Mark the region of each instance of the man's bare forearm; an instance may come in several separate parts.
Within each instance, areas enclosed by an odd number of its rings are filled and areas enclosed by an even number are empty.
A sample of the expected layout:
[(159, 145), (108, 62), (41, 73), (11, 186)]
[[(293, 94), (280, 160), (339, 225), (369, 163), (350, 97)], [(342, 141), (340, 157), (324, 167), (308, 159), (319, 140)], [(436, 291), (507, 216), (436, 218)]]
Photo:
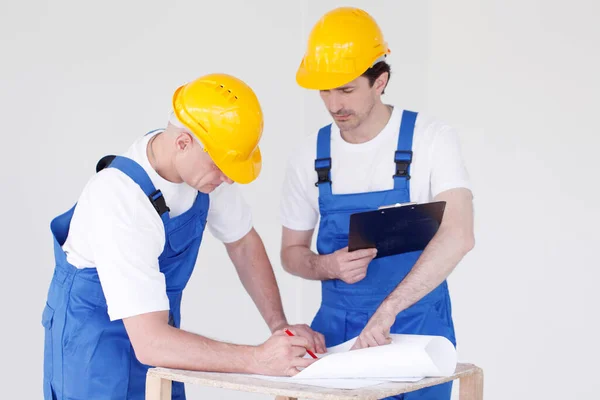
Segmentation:
[(304, 245), (292, 245), (282, 249), (281, 259), (284, 269), (291, 274), (305, 279), (314, 280), (326, 280), (333, 279), (328, 268), (328, 257), (316, 254)]
[(203, 371), (249, 373), (256, 372), (259, 367), (255, 357), (256, 347), (219, 342), (199, 335), (172, 327), (166, 323), (168, 312), (164, 311), (130, 318), (123, 321), (134, 346), (136, 357), (144, 364), (160, 367)]
[(465, 255), (473, 248), (473, 240), (472, 236), (458, 234), (450, 229), (438, 231), (425, 249), (411, 271), (389, 296), (385, 299), (380, 308), (393, 314), (397, 314), (414, 304), (428, 294), (446, 279)]
[(472, 194), (470, 190), (463, 188), (454, 188), (441, 193), (435, 197), (435, 201), (446, 201), (446, 207), (443, 219), (438, 231), (427, 246), (409, 273), (390, 295), (382, 303), (378, 311), (383, 311), (395, 315), (414, 304), (428, 294), (446, 279), (461, 260), (474, 247)]
[(252, 229), (246, 236), (239, 241), (231, 244), (226, 245), (230, 257), (235, 266), (241, 281), (244, 287), (250, 296), (272, 332), (288, 324), (283, 309), (279, 289), (269, 260), (262, 241), (256, 230)]

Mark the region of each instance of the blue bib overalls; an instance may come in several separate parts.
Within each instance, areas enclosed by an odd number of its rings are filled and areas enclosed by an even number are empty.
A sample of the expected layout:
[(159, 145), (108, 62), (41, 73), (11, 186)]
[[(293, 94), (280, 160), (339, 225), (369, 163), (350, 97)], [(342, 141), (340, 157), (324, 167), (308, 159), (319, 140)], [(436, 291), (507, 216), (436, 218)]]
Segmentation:
[[(330, 155), (331, 125), (323, 127), (318, 134), (315, 167), (318, 177), (320, 220), (317, 241), (318, 254), (330, 254), (348, 245), (349, 218), (352, 213), (374, 210), (380, 207), (410, 201), (409, 182), (410, 163), (412, 159), (412, 141), (417, 113), (404, 110), (394, 160), (397, 165), (393, 189), (383, 191), (336, 195), (332, 194), (331, 160)], [(368, 266), (366, 278), (351, 285), (337, 279), (322, 281), (322, 303), (312, 323), (312, 328), (324, 334), (328, 347), (337, 345), (359, 335), (383, 300), (404, 278), (410, 271), (422, 252), (418, 251), (375, 259)], [(446, 337), (456, 346), (450, 299), (446, 280), (412, 307), (400, 312), (391, 328), (391, 333), (437, 335)], [(450, 400), (452, 383), (448, 383), (396, 397), (407, 400)]]
[[(96, 268), (77, 269), (69, 263), (62, 247), (67, 237), (75, 205), (70, 210), (54, 219), (50, 225), (54, 240), (55, 268), (41, 322), (45, 329), (44, 362), (44, 399), (49, 400), (53, 399), (86, 400), (143, 400), (145, 396), (145, 383), (148, 366), (138, 362), (122, 320), (110, 321), (107, 311), (107, 305)], [(165, 275), (167, 293), (170, 305), (169, 324), (180, 328), (180, 308), (183, 291), (193, 271), (205, 228), (210, 196), (199, 192), (193, 205), (188, 211), (174, 218), (169, 217), (169, 210), (160, 191), (156, 189), (143, 168), (129, 158), (108, 156), (99, 163), (98, 169), (106, 167), (118, 169), (140, 186), (163, 220), (166, 237), (165, 247), (159, 258), (160, 271)], [(174, 382), (172, 399), (185, 400), (184, 384)]]

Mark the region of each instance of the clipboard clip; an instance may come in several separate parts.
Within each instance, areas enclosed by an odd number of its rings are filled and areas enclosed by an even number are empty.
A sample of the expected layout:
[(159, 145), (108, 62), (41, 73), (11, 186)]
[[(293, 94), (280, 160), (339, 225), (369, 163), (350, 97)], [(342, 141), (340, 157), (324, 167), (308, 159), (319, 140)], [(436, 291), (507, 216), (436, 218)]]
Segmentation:
[(405, 203), (397, 203), (392, 205), (382, 206), (381, 206), (378, 208), (379, 210), (384, 209), (394, 208), (411, 205), (415, 205), (418, 203), (416, 202), (407, 202)]

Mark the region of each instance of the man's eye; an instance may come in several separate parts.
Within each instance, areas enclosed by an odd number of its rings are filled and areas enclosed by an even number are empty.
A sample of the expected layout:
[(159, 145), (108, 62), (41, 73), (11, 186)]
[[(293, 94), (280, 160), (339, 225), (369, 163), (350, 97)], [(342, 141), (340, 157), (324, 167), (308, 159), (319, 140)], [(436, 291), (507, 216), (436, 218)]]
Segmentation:
[(352, 92), (354, 90), (352, 89), (345, 89), (344, 88), (343, 93), (346, 93), (347, 94)]

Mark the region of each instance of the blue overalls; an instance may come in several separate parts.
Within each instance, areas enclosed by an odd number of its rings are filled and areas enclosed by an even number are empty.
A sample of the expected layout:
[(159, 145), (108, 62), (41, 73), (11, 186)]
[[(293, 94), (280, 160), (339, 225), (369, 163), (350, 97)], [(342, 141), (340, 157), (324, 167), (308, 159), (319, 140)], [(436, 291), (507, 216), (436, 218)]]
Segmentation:
[[(352, 213), (374, 210), (381, 206), (410, 202), (409, 181), (410, 164), (412, 160), (412, 141), (417, 113), (404, 110), (401, 124), (397, 149), (395, 153), (396, 173), (393, 177), (395, 187), (390, 190), (352, 194), (332, 195), (330, 150), (331, 124), (322, 128), (318, 134), (315, 167), (318, 177), (320, 220), (317, 241), (318, 254), (330, 254), (348, 245), (349, 218)], [(403, 279), (410, 271), (423, 251), (419, 251), (374, 259), (368, 267), (366, 278), (351, 285), (337, 279), (322, 281), (322, 300), (321, 305), (312, 323), (312, 328), (324, 334), (328, 347), (337, 345), (359, 335), (383, 300)], [(446, 280), (412, 307), (400, 312), (391, 328), (391, 333), (437, 335), (446, 337), (456, 346), (450, 299)], [(450, 399), (452, 385), (448, 383), (399, 396), (394, 398), (409, 400), (430, 400)]]
[[(95, 400), (143, 400), (145, 396), (145, 383), (148, 366), (140, 363), (137, 359), (122, 320), (110, 321), (107, 311), (107, 306), (96, 268), (77, 269), (67, 262), (66, 255), (61, 247), (66, 240), (75, 205), (70, 210), (51, 221), (51, 229), (54, 238), (55, 268), (41, 322), (45, 329), (44, 362), (44, 399)], [(133, 160), (123, 157), (106, 156), (98, 164), (97, 171), (107, 167), (117, 168), (140, 186), (161, 217), (164, 224), (166, 239), (165, 247), (159, 258), (160, 271), (165, 275), (167, 292), (170, 306), (169, 325), (180, 328), (180, 309), (182, 293), (193, 271), (205, 227), (209, 203), (209, 196), (199, 192), (192, 207), (183, 214), (173, 218), (169, 218), (169, 210), (160, 191), (156, 189), (143, 168)], [(183, 383), (173, 382), (172, 399), (185, 400), (185, 395)]]

